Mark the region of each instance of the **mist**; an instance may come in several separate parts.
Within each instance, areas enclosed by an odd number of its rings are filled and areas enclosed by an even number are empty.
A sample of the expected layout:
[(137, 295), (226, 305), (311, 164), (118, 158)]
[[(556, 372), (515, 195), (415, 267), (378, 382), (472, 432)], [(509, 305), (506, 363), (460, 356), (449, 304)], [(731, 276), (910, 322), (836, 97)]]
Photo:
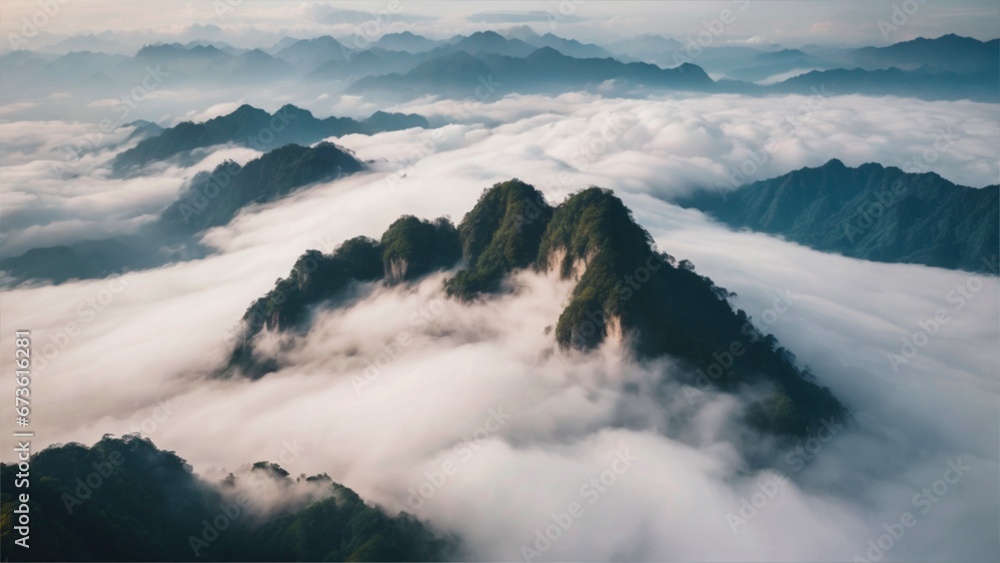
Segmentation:
[[(995, 275), (861, 261), (819, 252), (763, 235), (733, 231), (668, 201), (697, 188), (724, 189), (839, 158), (851, 167), (870, 161), (917, 171), (930, 170), (962, 185), (981, 186), (997, 181), (996, 105), (855, 96), (755, 98), (726, 95), (628, 100), (585, 94), (555, 96), (509, 96), (493, 101), (421, 100), (393, 108), (448, 122), (448, 126), (331, 139), (372, 163), (370, 171), (303, 190), (280, 201), (249, 209), (201, 238), (216, 253), (206, 258), (101, 280), (15, 288), (0, 295), (5, 317), (32, 331), (36, 347), (33, 424), (40, 444), (96, 441), (105, 433), (139, 432), (189, 461), (197, 474), (213, 479), (261, 459), (278, 463), (293, 475), (325, 473), (389, 512), (412, 512), (440, 532), (460, 535), (464, 558), (494, 560), (849, 560), (866, 552), (908, 510), (916, 521), (884, 554), (884, 560), (997, 559), (998, 381), (1000, 286)], [(445, 273), (403, 286), (365, 285), (345, 307), (317, 311), (307, 333), (262, 335), (261, 348), (280, 358), (282, 368), (258, 381), (207, 378), (224, 361), (240, 316), (308, 248), (330, 251), (348, 237), (377, 236), (400, 214), (461, 220), (485, 187), (514, 176), (538, 187), (552, 204), (591, 184), (614, 189), (664, 252), (695, 263), (697, 271), (737, 294), (733, 301), (783, 344), (849, 407), (853, 419), (798, 454), (779, 452), (775, 468), (753, 468), (740, 453), (755, 440), (737, 426), (746, 398), (702, 392), (670, 383), (677, 367), (667, 360), (636, 363), (614, 341), (589, 354), (560, 350), (550, 332), (572, 291), (572, 282), (534, 271), (516, 275), (507, 294), (465, 306), (444, 296)], [(44, 163), (87, 124), (53, 121), (4, 123), (4, 174), (20, 181), (4, 194), (5, 219), (18, 226), (3, 252), (127, 231), (174, 198), (187, 178), (226, 159), (249, 160), (255, 151), (222, 146), (189, 169), (166, 164), (135, 180), (110, 179), (105, 165), (126, 142), (124, 132), (83, 159), (72, 182), (55, 176)], [(927, 339), (903, 364), (890, 360), (920, 330)], [(950, 463), (970, 468), (938, 495)], [(772, 302), (781, 290), (793, 296), (791, 308), (777, 315)], [(934, 331), (925, 328), (940, 308), (950, 317)], [(13, 330), (0, 335), (2, 349), (13, 350)], [(663, 401), (649, 392), (665, 380)], [(960, 307), (953, 288), (967, 288)]]

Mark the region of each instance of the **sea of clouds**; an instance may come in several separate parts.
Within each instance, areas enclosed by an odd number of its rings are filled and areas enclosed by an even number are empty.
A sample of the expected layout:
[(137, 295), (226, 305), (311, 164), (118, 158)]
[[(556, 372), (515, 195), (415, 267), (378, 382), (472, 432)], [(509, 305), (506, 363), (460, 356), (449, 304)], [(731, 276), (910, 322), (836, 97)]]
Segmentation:
[[(403, 509), (462, 539), (462, 557), (499, 560), (852, 560), (996, 560), (998, 553), (998, 383), (1000, 288), (996, 277), (912, 265), (880, 264), (826, 254), (763, 235), (733, 231), (668, 201), (699, 187), (721, 190), (838, 158), (851, 167), (869, 162), (937, 173), (958, 184), (980, 187), (998, 178), (998, 119), (996, 105), (845, 96), (604, 98), (593, 93), (553, 97), (511, 96), (495, 100), (421, 100), (390, 109), (422, 113), (442, 127), (332, 139), (371, 163), (371, 170), (242, 213), (232, 223), (204, 234), (214, 256), (110, 279), (16, 288), (0, 295), (7, 328), (31, 329), (36, 353), (32, 421), (38, 445), (96, 439), (137, 430), (188, 460), (207, 479), (263, 458), (281, 463), (292, 475), (326, 473), (392, 513)], [(573, 284), (538, 272), (517, 275), (510, 294), (466, 307), (444, 297), (441, 274), (401, 288), (365, 287), (347, 308), (317, 312), (308, 333), (264, 341), (285, 367), (258, 381), (207, 379), (206, 374), (224, 362), (238, 318), (309, 247), (329, 251), (352, 235), (378, 236), (400, 214), (461, 219), (486, 187), (514, 176), (535, 185), (554, 203), (591, 184), (614, 189), (661, 248), (738, 295), (733, 302), (792, 351), (853, 413), (854, 421), (787, 452), (772, 469), (751, 468), (739, 453), (750, 439), (737, 425), (741, 399), (657, 384), (676, 368), (669, 360), (633, 364), (613, 342), (588, 355), (558, 350), (551, 332)], [(163, 164), (139, 179), (112, 179), (106, 167), (126, 135), (109, 136), (65, 173), (63, 146), (93, 125), (52, 120), (0, 123), (5, 181), (3, 257), (41, 246), (130, 232), (172, 200), (190, 176), (230, 158), (243, 162), (258, 154), (249, 149), (221, 147), (191, 169)], [(340, 98), (310, 107), (322, 118), (357, 100)], [(0, 349), (13, 350), (12, 329), (0, 335)], [(778, 293), (791, 297), (791, 306), (775, 310)], [(246, 101), (275, 111), (272, 99)], [(943, 309), (949, 321), (929, 323)]]

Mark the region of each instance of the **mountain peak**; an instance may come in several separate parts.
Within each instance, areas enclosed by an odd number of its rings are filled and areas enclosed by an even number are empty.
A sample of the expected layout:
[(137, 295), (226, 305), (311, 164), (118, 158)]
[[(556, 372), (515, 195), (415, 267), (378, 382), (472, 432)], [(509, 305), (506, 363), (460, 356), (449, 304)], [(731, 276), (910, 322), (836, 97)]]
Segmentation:
[(307, 39), (301, 39), (293, 43), (288, 47), (298, 47), (298, 48), (315, 46), (318, 47), (339, 48), (342, 44), (336, 39), (329, 35), (324, 35)]
[(504, 34), (508, 39), (515, 39), (526, 40), (539, 37), (539, 36), (529, 25), (518, 25), (508, 29)]
[[(781, 434), (805, 435), (822, 418), (841, 414), (844, 408), (827, 390), (810, 383), (772, 336), (757, 332), (744, 312), (733, 310), (728, 301), (731, 294), (695, 272), (690, 264), (655, 250), (650, 235), (635, 222), (630, 211), (611, 190), (594, 187), (575, 193), (553, 209), (537, 189), (514, 178), (487, 188), (456, 230), (446, 219), (428, 221), (405, 215), (390, 225), (379, 241), (353, 238), (329, 256), (310, 250), (298, 260), (291, 273), (247, 310), (243, 334), (222, 374), (240, 373), (256, 378), (278, 368), (275, 358), (261, 357), (255, 347), (255, 336), (266, 327), (275, 330), (299, 329), (313, 307), (335, 300), (352, 282), (381, 280), (385, 284), (415, 281), (432, 272), (451, 267), (464, 255), (466, 267), (445, 283), (446, 294), (464, 301), (504, 290), (501, 282), (518, 269), (555, 270), (560, 277), (576, 281), (569, 302), (556, 321), (555, 342), (563, 349), (593, 350), (609, 337), (639, 357), (652, 358), (668, 355), (693, 368), (707, 370), (713, 354), (740, 341), (748, 351), (738, 367), (714, 379), (721, 390), (732, 390), (757, 380), (774, 390), (750, 409), (747, 420), (757, 428)], [(687, 383), (695, 385), (695, 375), (690, 371)]]
[(294, 118), (303, 117), (314, 119), (314, 115), (308, 110), (299, 107), (289, 103), (284, 105), (275, 112), (275, 115), (290, 115)]
[[(194, 164), (185, 156), (195, 149), (219, 144), (234, 143), (264, 151), (292, 143), (310, 145), (326, 138), (354, 133), (373, 134), (384, 131), (393, 131), (417, 127), (429, 127), (427, 120), (420, 115), (378, 114), (362, 122), (347, 118), (334, 118), (318, 119), (308, 110), (289, 104), (283, 106), (273, 114), (248, 104), (243, 104), (228, 114), (221, 115), (200, 123), (184, 122), (141, 141), (135, 146), (118, 154), (111, 165), (116, 175), (129, 173), (151, 162), (181, 155), (182, 165)], [(273, 130), (274, 117), (287, 120), (287, 126)], [(274, 134), (265, 138), (260, 134), (268, 129)]]
[(553, 60), (560, 60), (569, 58), (557, 49), (549, 46), (544, 46), (533, 51), (526, 59), (538, 61)]
[(478, 31), (473, 33), (469, 35), (466, 39), (474, 39), (478, 40), (481, 39), (485, 39), (493, 41), (507, 41), (504, 37), (498, 33), (492, 30), (487, 30), (483, 31)]
[[(330, 180), (362, 170), (365, 166), (350, 154), (332, 143), (324, 142), (310, 148), (294, 144), (287, 144), (264, 154), (242, 166), (229, 162), (221, 164), (212, 171), (199, 173), (191, 180), (182, 197), (169, 206), (160, 216), (158, 223), (164, 233), (190, 234), (227, 223), (244, 207), (252, 203), (262, 204), (279, 199), (306, 185)], [(212, 182), (225, 186), (218, 195), (202, 203), (198, 199), (204, 188)], [(226, 177), (225, 183), (218, 180)]]
[(393, 32), (385, 34), (380, 38), (403, 38), (407, 39), (422, 38), (422, 36), (417, 35), (407, 30), (400, 32)]
[(490, 293), (499, 290), (502, 279), (516, 269), (529, 267), (535, 262), (543, 233), (552, 213), (552, 209), (545, 200), (543, 194), (531, 186), (515, 178), (506, 182), (498, 183), (485, 190), (474, 208), (466, 214), (459, 226), (463, 255), (468, 266), (445, 284), (449, 295), (464, 299), (470, 299), (484, 293)]
[(215, 119), (246, 119), (271, 117), (265, 110), (257, 108), (251, 105), (244, 103), (227, 115), (218, 117)]

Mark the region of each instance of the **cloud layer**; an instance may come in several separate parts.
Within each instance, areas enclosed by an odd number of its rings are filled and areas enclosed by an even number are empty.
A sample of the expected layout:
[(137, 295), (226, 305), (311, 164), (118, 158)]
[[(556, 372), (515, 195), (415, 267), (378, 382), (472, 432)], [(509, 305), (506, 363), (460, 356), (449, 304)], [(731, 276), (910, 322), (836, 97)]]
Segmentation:
[[(204, 237), (220, 253), (205, 259), (103, 280), (4, 291), (0, 301), (8, 325), (31, 329), (36, 349), (33, 422), (39, 442), (94, 441), (104, 434), (140, 430), (161, 447), (175, 450), (205, 476), (264, 458), (281, 463), (293, 474), (324, 472), (390, 511), (405, 509), (464, 539), (467, 558), (553, 560), (846, 560), (862, 555), (908, 510), (916, 521), (886, 552), (885, 559), (997, 559), (997, 354), (998, 279), (917, 266), (878, 264), (829, 255), (764, 236), (731, 231), (663, 201), (700, 185), (725, 187), (749, 159), (758, 167), (748, 178), (762, 179), (836, 157), (853, 166), (869, 161), (904, 167), (945, 133), (951, 141), (929, 167), (954, 182), (978, 186), (996, 181), (998, 138), (994, 105), (854, 97), (750, 99), (732, 96), (624, 100), (569, 94), (555, 98), (516, 96), (491, 103), (425, 100), (405, 109), (456, 122), (448, 127), (336, 139), (373, 163), (374, 170), (300, 192), (286, 200), (248, 212)], [(442, 296), (440, 274), (410, 287), (365, 287), (346, 309), (318, 313), (308, 334), (269, 343), (289, 365), (257, 382), (207, 380), (202, 375), (222, 361), (234, 322), (308, 248), (330, 249), (352, 235), (376, 236), (401, 213), (460, 220), (485, 186), (516, 176), (541, 188), (552, 202), (591, 184), (614, 188), (662, 248), (738, 294), (734, 302), (779, 339), (854, 411), (856, 422), (780, 456), (774, 469), (751, 468), (737, 453), (745, 438), (732, 421), (743, 405), (731, 396), (689, 396), (679, 387), (656, 393), (654, 382), (677, 368), (668, 362), (626, 364), (613, 344), (588, 357), (556, 350), (546, 328), (555, 323), (572, 285), (537, 273), (518, 276), (516, 294), (464, 308)], [(43, 172), (47, 140), (76, 130), (59, 122), (33, 142), (28, 122), (5, 125), (25, 155), (4, 162), (5, 171), (25, 178), (3, 207), (54, 240), (96, 231), (95, 218), (106, 214), (126, 223), (149, 213), (194, 171), (166, 167), (150, 177), (126, 182), (104, 178), (102, 152), (78, 181), (85, 198)], [(898, 370), (889, 359), (943, 307), (950, 317)], [(776, 290), (794, 294), (794, 305), (779, 315), (772, 309)], [(939, 495), (951, 462), (971, 467)], [(84, 226), (62, 236), (54, 224), (76, 220)], [(952, 291), (961, 284), (970, 296), (960, 308)], [(0, 335), (2, 349), (13, 349), (12, 333)], [(292, 443), (302, 455), (282, 458)], [(10, 235), (23, 248), (23, 230)]]

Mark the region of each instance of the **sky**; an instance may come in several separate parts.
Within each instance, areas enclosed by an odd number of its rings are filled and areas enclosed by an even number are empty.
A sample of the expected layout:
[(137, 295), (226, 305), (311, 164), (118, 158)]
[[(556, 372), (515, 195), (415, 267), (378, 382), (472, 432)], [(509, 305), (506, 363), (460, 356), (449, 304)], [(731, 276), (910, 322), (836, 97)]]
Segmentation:
[[(29, 40), (26, 48), (41, 47), (69, 36), (112, 31), (143, 34), (147, 38), (163, 35), (163, 39), (190, 32), (192, 25), (216, 25), (229, 37), (255, 38), (264, 44), (286, 34), (304, 38), (328, 33), (337, 36), (365, 33), (364, 28), (381, 33), (408, 30), (438, 39), (485, 29), (527, 24), (540, 33), (550, 32), (583, 41), (600, 43), (640, 34), (658, 34), (682, 41), (715, 27), (728, 9), (734, 16), (716, 37), (718, 44), (773, 43), (794, 47), (812, 43), (843, 46), (884, 45), (921, 36), (936, 37), (950, 32), (985, 40), (995, 38), (1000, 25), (1000, 3), (988, 0), (916, 0), (778, 1), (736, 0), (716, 2), (677, 1), (601, 2), (578, 0), (503, 2), (460, 2), (391, 0), (375, 2), (337, 1), (335, 9), (362, 11), (376, 15), (346, 14), (336, 22), (320, 21), (335, 8), (330, 3), (235, 0), (122, 2), (115, 0), (52, 0), (51, 15), (46, 13), (40, 0), (12, 0), (0, 5), (0, 32), (9, 39), (13, 33)], [(201, 30), (202, 35), (218, 34), (218, 30)]]

